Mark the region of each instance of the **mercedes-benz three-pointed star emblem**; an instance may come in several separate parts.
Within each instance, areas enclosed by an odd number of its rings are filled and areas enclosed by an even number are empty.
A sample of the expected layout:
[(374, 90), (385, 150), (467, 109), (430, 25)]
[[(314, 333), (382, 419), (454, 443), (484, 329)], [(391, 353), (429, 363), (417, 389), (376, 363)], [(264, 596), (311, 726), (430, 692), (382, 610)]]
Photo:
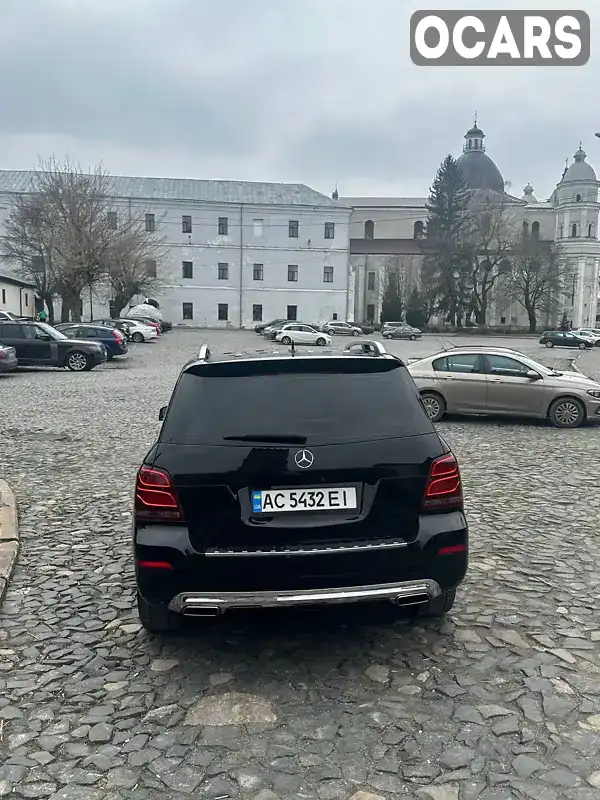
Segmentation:
[(311, 467), (314, 461), (314, 457), (312, 453), (308, 450), (303, 449), (298, 451), (295, 455), (295, 463), (299, 468), (303, 469)]

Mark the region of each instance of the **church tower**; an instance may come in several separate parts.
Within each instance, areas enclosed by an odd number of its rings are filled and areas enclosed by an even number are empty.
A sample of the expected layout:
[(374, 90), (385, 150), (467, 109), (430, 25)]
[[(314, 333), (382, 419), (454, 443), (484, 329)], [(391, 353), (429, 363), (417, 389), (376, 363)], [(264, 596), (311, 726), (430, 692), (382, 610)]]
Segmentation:
[(574, 156), (574, 162), (566, 169), (554, 193), (556, 212), (556, 240), (564, 252), (569, 271), (573, 274), (572, 290), (566, 300), (566, 311), (572, 322), (574, 328), (597, 327), (596, 318), (598, 307), (598, 285), (600, 262), (600, 242), (598, 236), (598, 226), (600, 206), (598, 195), (600, 184), (594, 170), (586, 160), (586, 153), (582, 150), (581, 144)]

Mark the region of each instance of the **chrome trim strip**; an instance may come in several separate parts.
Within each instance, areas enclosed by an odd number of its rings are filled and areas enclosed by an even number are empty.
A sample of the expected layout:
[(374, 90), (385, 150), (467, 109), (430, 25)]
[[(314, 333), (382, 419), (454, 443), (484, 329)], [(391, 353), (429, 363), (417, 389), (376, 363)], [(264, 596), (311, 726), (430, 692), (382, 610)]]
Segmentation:
[(247, 550), (210, 548), (204, 553), (208, 557), (263, 557), (319, 555), (337, 553), (378, 551), (403, 548), (408, 546), (408, 542), (384, 542), (378, 543), (321, 547), (323, 546), (307, 547), (300, 547), (293, 549)]
[(418, 581), (408, 581), (396, 583), (314, 590), (238, 592), (216, 593), (184, 592), (174, 597), (169, 605), (170, 610), (180, 613), (185, 609), (198, 608), (204, 606), (217, 607), (222, 611), (232, 608), (259, 608), (319, 604), (334, 604), (354, 602), (384, 600), (394, 601), (399, 598), (409, 598), (413, 596), (427, 594), (433, 599), (441, 594), (441, 588), (437, 582), (429, 579)]

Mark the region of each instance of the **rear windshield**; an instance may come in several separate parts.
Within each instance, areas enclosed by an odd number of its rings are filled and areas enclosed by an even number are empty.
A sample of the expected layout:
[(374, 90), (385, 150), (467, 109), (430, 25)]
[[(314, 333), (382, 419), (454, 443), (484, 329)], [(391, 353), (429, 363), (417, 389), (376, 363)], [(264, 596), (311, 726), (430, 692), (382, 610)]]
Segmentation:
[(160, 436), (161, 442), (188, 444), (226, 444), (237, 445), (255, 439), (277, 443), (310, 444), (363, 441), (432, 433), (433, 428), (420, 403), (412, 379), (404, 366), (395, 361), (348, 357), (344, 362), (327, 360), (288, 360), (283, 367), (281, 362), (232, 362), (203, 365), (182, 374), (175, 389)]

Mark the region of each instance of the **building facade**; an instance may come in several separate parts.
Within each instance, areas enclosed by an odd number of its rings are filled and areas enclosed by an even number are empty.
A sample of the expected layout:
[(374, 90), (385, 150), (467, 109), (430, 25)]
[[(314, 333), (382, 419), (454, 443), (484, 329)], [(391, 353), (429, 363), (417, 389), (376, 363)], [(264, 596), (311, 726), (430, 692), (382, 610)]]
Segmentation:
[(35, 286), (27, 281), (23, 281), (7, 275), (0, 274), (0, 311), (7, 312), (23, 317), (34, 318), (36, 313), (36, 305)]
[[(155, 271), (161, 283), (154, 293), (166, 318), (178, 324), (206, 327), (246, 327), (275, 318), (291, 318), (315, 323), (351, 317), (354, 303), (349, 269), (350, 208), (303, 185), (152, 178), (111, 177), (111, 195), (114, 199), (112, 224), (118, 225), (122, 218), (140, 217), (161, 242), (161, 254), (158, 263), (149, 262), (148, 268)], [(14, 193), (31, 191), (33, 173), (0, 171), (0, 213), (9, 214)], [(109, 293), (100, 290), (84, 302), (84, 315), (89, 316), (89, 304), (95, 317), (108, 314), (110, 305)]]
[[(600, 183), (580, 146), (549, 199), (539, 202), (531, 185), (526, 186), (521, 197), (513, 196), (496, 165), (486, 152), (484, 131), (476, 124), (466, 132), (462, 155), (457, 160), (469, 189), (493, 192), (503, 196), (503, 203), (517, 224), (542, 241), (560, 243), (566, 274), (573, 276), (572, 285), (553, 313), (540, 323), (554, 326), (564, 311), (574, 327), (598, 327), (600, 247), (598, 236), (599, 194)], [(427, 220), (427, 197), (395, 198), (343, 197), (341, 202), (352, 207), (350, 258), (354, 295), (354, 316), (357, 321), (379, 321), (386, 270), (390, 268), (401, 271), (406, 297), (414, 286), (419, 286), (424, 253), (423, 243)], [(518, 302), (491, 302), (488, 324), (495, 326), (528, 327), (527, 314)]]

